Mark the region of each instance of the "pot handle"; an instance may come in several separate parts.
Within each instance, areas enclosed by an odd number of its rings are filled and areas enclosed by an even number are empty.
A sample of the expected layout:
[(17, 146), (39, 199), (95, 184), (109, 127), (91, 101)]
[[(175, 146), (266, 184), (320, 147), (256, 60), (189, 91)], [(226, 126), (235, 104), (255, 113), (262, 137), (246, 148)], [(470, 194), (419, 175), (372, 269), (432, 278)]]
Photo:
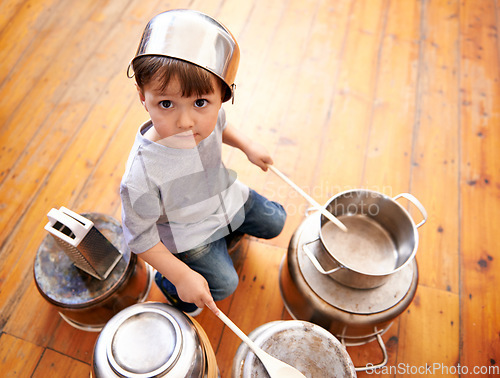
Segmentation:
[[(383, 355), (383, 361), (377, 364), (368, 364), (364, 366), (355, 366), (354, 368), (356, 372), (364, 372), (376, 369), (379, 369), (383, 367), (387, 364), (388, 360), (388, 356), (386, 347), (379, 331), (376, 335), (376, 338), (381, 350)], [(345, 343), (343, 337), (341, 339), (342, 344), (345, 345)], [(376, 331), (376, 326), (375, 329)]]
[(417, 198), (412, 195), (408, 193), (401, 193), (393, 198), (395, 201), (401, 197), (405, 198), (413, 204), (419, 210), (423, 217), (422, 221), (416, 225), (416, 228), (418, 228), (424, 224), (427, 220), (428, 216), (426, 211), (422, 204), (419, 202)]
[(344, 267), (340, 265), (336, 268), (327, 271), (322, 267), (320, 263), (311, 251), (309, 250), (308, 245), (316, 242), (320, 240), (319, 238), (312, 241), (303, 244), (303, 249), (306, 255), (314, 266), (320, 273), (324, 275), (328, 275), (337, 271), (343, 268)]

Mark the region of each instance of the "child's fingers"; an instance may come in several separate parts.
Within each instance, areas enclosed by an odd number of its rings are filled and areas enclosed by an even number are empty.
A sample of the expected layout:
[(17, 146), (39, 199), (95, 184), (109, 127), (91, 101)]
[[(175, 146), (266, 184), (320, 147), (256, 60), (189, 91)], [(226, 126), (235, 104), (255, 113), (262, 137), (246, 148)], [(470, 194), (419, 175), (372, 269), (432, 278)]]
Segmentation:
[(268, 165), (273, 165), (273, 159), (269, 156), (267, 156), (261, 159), (262, 163), (263, 164), (259, 165), (262, 169), (263, 171), (267, 172), (268, 168)]
[(266, 164), (273, 165), (274, 163), (274, 162), (271, 156), (269, 155), (267, 155), (264, 160), (265, 160)]
[(213, 300), (204, 304), (217, 316), (219, 314), (219, 310), (214, 301)]

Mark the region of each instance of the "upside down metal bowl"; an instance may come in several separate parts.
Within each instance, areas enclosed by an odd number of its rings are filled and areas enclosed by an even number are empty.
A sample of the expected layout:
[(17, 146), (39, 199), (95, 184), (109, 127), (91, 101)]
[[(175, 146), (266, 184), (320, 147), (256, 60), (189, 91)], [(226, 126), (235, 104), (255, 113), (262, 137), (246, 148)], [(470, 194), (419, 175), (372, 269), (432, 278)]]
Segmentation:
[(232, 98), (234, 89), (234, 81), (239, 64), (240, 52), (238, 44), (229, 30), (219, 22), (206, 14), (197, 11), (186, 9), (175, 9), (158, 14), (149, 21), (144, 31), (136, 54), (132, 62), (142, 56), (164, 56), (178, 59), (192, 63), (209, 71), (219, 77), (227, 87), (224, 102)]
[(113, 317), (106, 325), (102, 331), (95, 345), (92, 366), (92, 377), (99, 378), (128, 377), (133, 378), (167, 377), (169, 378), (202, 377), (214, 378), (215, 374), (207, 374), (207, 355), (204, 350), (200, 335), (193, 321), (180, 311), (173, 307), (166, 304), (154, 302), (147, 302), (128, 307)]

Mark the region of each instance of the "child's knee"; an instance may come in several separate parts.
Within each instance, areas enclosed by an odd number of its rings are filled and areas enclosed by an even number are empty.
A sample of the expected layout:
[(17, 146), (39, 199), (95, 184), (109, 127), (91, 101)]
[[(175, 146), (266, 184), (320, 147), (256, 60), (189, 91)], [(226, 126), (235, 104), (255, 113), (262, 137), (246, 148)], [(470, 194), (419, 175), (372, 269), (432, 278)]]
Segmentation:
[(239, 278), (236, 272), (234, 271), (227, 275), (221, 276), (217, 286), (215, 287), (211, 287), (211, 293), (213, 297), (214, 301), (219, 301), (224, 299), (233, 294), (237, 287), (239, 282)]
[(280, 234), (283, 230), (286, 219), (287, 214), (282, 205), (277, 203), (273, 203), (274, 207), (274, 211), (272, 217), (270, 217), (267, 225), (266, 226), (266, 235), (262, 238), (269, 239), (274, 238)]

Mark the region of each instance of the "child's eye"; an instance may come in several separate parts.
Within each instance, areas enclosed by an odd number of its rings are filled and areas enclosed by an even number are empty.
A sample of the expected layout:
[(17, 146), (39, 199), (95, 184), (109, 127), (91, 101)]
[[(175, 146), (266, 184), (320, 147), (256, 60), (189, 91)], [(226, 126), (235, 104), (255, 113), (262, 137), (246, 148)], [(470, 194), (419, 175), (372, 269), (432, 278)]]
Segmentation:
[(166, 109), (171, 107), (172, 105), (171, 101), (169, 100), (164, 100), (159, 103), (160, 107), (164, 108)]
[(195, 101), (195, 106), (201, 108), (207, 105), (208, 103), (209, 102), (205, 99), (199, 99)]

